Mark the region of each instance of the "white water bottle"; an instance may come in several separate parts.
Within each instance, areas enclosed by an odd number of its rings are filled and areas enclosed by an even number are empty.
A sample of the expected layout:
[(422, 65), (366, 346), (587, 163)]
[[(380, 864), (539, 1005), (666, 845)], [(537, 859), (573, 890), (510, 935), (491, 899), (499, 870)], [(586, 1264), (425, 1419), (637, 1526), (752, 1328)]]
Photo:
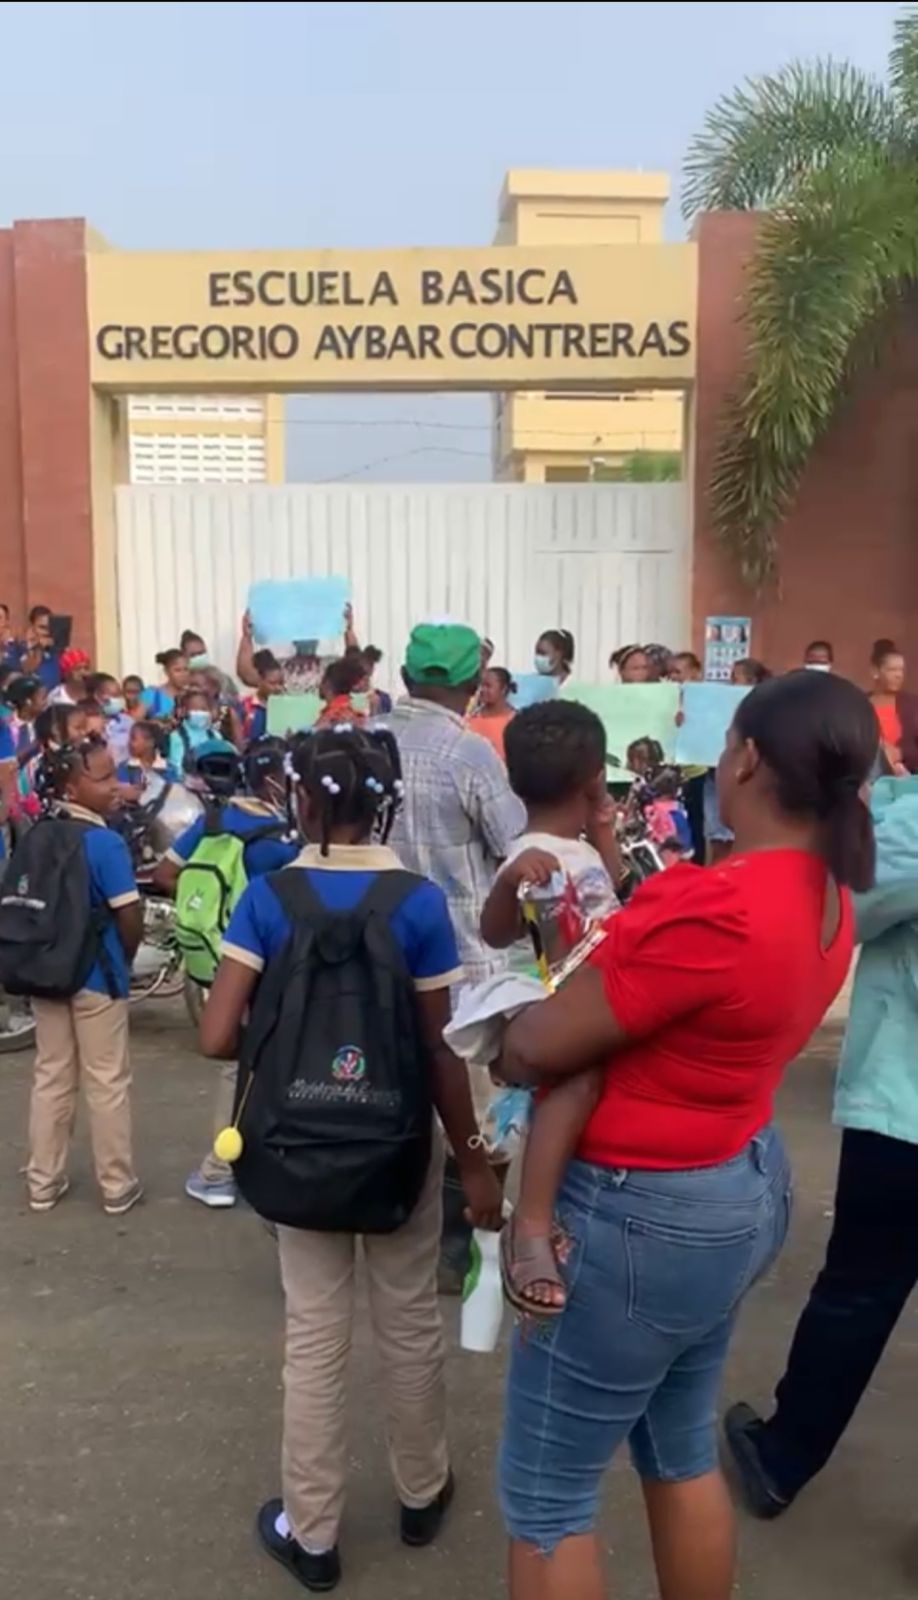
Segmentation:
[(475, 1228), (472, 1236), (470, 1265), (464, 1283), (461, 1316), (460, 1342), (463, 1349), (479, 1353), (490, 1353), (495, 1350), (499, 1341), (503, 1316), (503, 1299), (499, 1255), (500, 1233)]

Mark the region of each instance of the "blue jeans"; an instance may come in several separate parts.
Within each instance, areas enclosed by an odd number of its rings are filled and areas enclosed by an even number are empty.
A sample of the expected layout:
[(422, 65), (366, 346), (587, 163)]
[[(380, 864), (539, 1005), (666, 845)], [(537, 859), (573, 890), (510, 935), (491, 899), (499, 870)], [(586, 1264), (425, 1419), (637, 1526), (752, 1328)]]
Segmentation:
[(569, 1298), (562, 1316), (537, 1322), (527, 1318), (514, 1335), (499, 1470), (501, 1506), (509, 1534), (549, 1553), (563, 1539), (593, 1529), (602, 1477), (618, 1446), (628, 1438), (635, 1467), (643, 1478), (676, 1482), (704, 1474), (716, 1466), (716, 1405), (730, 1333), (742, 1296), (777, 1257), (787, 1232), (791, 1202), (789, 1165), (778, 1134), (767, 1127), (736, 1157), (718, 1166), (677, 1171), (609, 1169), (574, 1161), (568, 1169), (558, 1200), (558, 1218), (571, 1246), (563, 1269)]

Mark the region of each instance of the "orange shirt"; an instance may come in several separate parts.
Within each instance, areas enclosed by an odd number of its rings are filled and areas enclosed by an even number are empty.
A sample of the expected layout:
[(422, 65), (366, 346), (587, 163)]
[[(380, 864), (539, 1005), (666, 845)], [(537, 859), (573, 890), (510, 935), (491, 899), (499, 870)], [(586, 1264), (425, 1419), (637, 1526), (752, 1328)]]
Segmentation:
[(881, 704), (874, 700), (874, 708), (880, 729), (881, 739), (885, 744), (899, 748), (901, 744), (902, 734), (901, 721), (895, 700), (887, 704)]
[(500, 715), (490, 716), (481, 714), (467, 718), (467, 725), (470, 730), (481, 735), (490, 742), (503, 762), (505, 758), (504, 751), (504, 738), (506, 727), (515, 714), (513, 710), (509, 710)]
[(359, 726), (366, 721), (366, 713), (356, 709), (352, 706), (349, 695), (337, 695), (325, 704), (317, 719), (315, 726), (320, 727), (335, 726), (341, 724)]

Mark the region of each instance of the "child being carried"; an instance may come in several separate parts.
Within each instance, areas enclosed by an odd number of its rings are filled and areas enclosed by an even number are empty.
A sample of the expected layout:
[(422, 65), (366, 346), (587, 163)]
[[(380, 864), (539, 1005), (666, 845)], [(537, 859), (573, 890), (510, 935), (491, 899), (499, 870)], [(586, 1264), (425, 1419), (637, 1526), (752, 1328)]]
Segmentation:
[[(614, 832), (615, 808), (606, 791), (606, 733), (597, 715), (575, 702), (548, 701), (519, 712), (508, 726), (504, 742), (510, 786), (527, 807), (527, 830), (514, 844), (483, 908), (481, 935), (493, 948), (505, 948), (528, 936), (520, 894), (537, 906), (539, 893), (563, 875), (562, 918), (566, 899), (576, 906), (576, 923), (598, 924), (620, 907), (615, 887), (622, 879), (622, 867)], [(554, 1242), (554, 1204), (563, 1173), (598, 1099), (602, 1078), (601, 1067), (564, 1080), (535, 1101), (523, 1161), (519, 1199), (501, 1240), (502, 1271), (508, 1300), (518, 1309), (540, 1315), (555, 1315), (564, 1308), (565, 1294)], [(543, 977), (557, 972), (566, 955), (563, 926), (558, 949), (544, 948)]]

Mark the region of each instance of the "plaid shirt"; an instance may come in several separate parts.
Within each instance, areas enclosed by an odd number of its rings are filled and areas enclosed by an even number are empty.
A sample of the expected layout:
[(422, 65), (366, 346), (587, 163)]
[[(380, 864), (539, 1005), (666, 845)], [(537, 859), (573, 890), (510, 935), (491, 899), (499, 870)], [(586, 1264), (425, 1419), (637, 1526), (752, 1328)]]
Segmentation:
[(488, 741), (469, 730), (460, 716), (434, 703), (406, 697), (378, 725), (390, 728), (399, 746), (405, 793), (389, 840), (406, 869), (428, 876), (442, 889), (448, 901), (466, 981), (475, 983), (507, 968), (507, 957), (483, 944), (479, 930), (480, 916), (498, 864), (507, 854), (512, 841), (526, 827), (525, 809), (511, 790), (501, 761)]

